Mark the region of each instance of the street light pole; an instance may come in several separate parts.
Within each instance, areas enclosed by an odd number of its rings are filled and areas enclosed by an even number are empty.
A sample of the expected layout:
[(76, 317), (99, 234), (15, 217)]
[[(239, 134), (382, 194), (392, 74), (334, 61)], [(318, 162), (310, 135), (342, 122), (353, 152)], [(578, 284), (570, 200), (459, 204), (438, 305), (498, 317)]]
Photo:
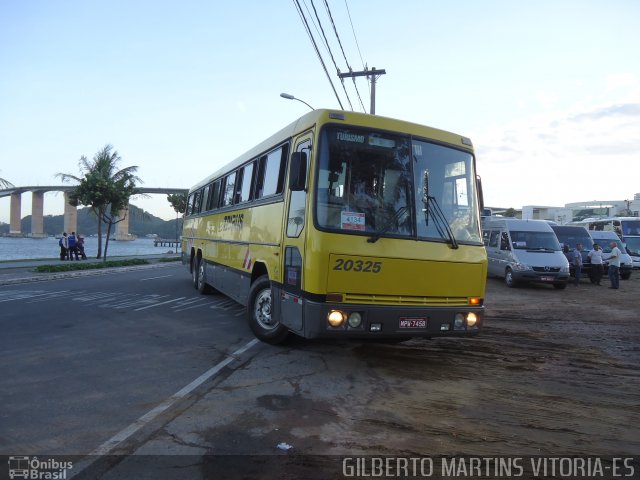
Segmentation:
[(306, 102), (287, 93), (282, 93), (279, 95), (283, 98), (291, 100), (296, 100), (304, 104), (312, 110), (316, 110)]

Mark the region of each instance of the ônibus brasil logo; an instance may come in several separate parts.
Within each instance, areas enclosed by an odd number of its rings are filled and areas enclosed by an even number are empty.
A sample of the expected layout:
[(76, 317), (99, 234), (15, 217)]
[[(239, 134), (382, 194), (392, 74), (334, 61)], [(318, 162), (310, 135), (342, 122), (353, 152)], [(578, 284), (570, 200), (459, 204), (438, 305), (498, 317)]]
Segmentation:
[(32, 457), (26, 456), (9, 456), (8, 461), (9, 475), (10, 479), (58, 480), (62, 480), (67, 479), (67, 470), (71, 470), (73, 466), (72, 462), (68, 461), (60, 461), (52, 458), (40, 459), (36, 456)]

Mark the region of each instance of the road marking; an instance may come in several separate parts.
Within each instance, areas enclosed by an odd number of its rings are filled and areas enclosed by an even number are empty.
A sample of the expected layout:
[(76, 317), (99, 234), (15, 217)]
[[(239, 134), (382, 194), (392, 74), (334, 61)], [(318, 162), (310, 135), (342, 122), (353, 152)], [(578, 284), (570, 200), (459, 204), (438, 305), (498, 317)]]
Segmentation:
[(150, 305), (149, 305), (135, 309), (133, 310), (136, 311), (140, 311), (146, 309), (151, 308), (170, 303), (186, 298), (187, 297), (178, 297), (178, 298)]
[(256, 339), (253, 339), (245, 345), (232, 353), (228, 354), (226, 358), (211, 368), (171, 396), (115, 435), (98, 447), (82, 460), (74, 465), (73, 471), (69, 478), (72, 478), (87, 468), (96, 461), (98, 456), (108, 455), (111, 451), (125, 441), (135, 433), (155, 419), (161, 414), (205, 382), (213, 377), (217, 374), (225, 367), (251, 348), (260, 342)]
[(169, 275), (165, 275), (161, 276), (153, 277), (142, 279), (139, 281), (144, 281), (156, 279), (169, 277), (174, 276), (171, 274)]
[(10, 295), (13, 294), (17, 296), (9, 298), (1, 300), (0, 299), (0, 303), (11, 301), (20, 300), (31, 299), (37, 297), (48, 296), (53, 295), (64, 294), (70, 290), (65, 290), (61, 291), (48, 292), (39, 294), (33, 294), (30, 292), (21, 293), (19, 292), (9, 292)]

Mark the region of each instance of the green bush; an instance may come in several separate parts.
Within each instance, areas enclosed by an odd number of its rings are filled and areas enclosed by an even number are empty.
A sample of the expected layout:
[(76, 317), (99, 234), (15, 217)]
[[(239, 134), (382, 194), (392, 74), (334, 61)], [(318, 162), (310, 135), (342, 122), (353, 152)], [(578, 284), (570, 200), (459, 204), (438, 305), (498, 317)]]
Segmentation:
[(38, 273), (49, 273), (96, 269), (115, 267), (120, 267), (151, 264), (148, 260), (140, 259), (126, 259), (128, 260), (111, 261), (103, 262), (85, 263), (69, 262), (71, 263), (52, 265), (40, 265), (33, 270)]

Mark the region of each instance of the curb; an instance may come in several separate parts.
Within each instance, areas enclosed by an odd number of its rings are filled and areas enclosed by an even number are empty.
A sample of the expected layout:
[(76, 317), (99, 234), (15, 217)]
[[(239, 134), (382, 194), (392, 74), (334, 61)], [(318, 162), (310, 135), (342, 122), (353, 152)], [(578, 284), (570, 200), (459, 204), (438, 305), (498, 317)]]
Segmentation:
[(159, 268), (163, 268), (174, 265), (178, 262), (169, 262), (165, 263), (157, 263), (146, 265), (142, 265), (126, 267), (113, 267), (98, 269), (63, 272), (32, 274), (28, 276), (4, 279), (0, 278), (0, 285), (11, 285), (29, 283), (70, 278), (76, 278), (89, 276), (108, 275), (123, 272), (154, 269)]

